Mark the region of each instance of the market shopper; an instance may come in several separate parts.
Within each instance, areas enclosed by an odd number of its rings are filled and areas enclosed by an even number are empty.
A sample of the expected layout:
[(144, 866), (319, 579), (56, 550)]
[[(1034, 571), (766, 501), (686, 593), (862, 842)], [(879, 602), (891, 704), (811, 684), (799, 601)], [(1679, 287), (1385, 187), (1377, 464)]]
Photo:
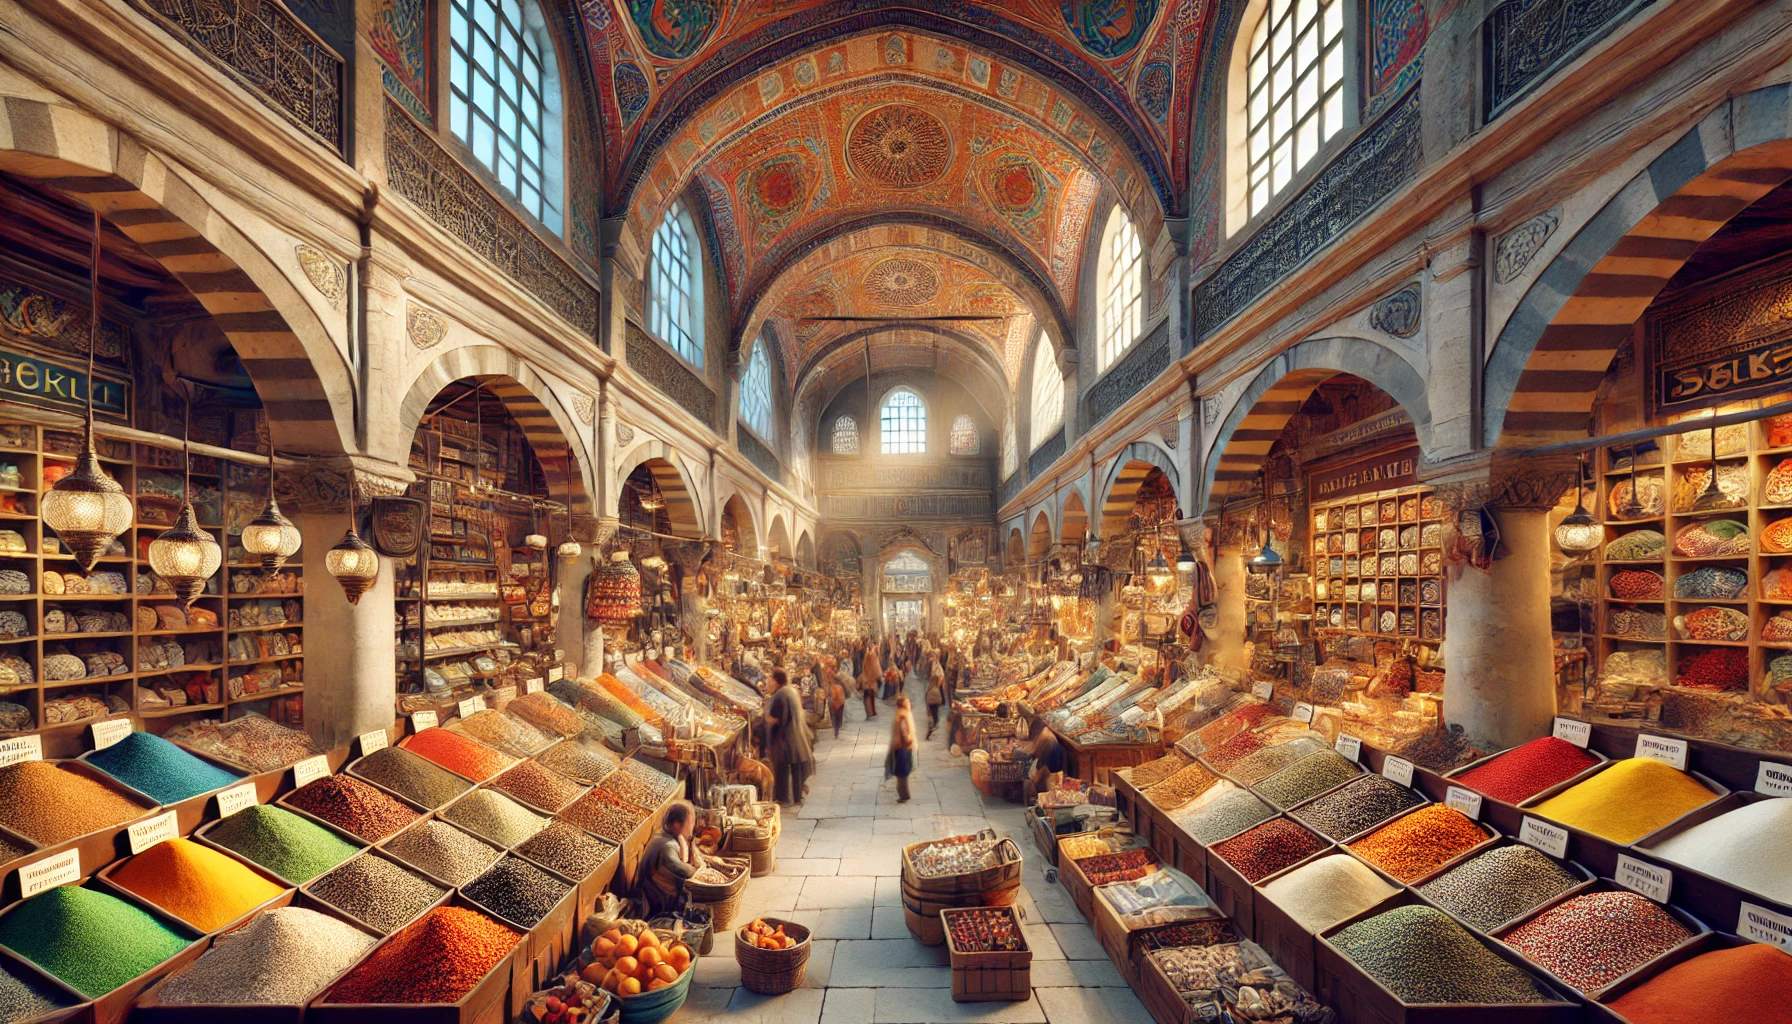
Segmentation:
[(929, 725), (926, 738), (930, 740), (938, 725), (940, 710), (945, 701), (945, 686), (944, 673), (936, 658), (930, 666), (928, 686), (925, 695)]
[(891, 749), (892, 771), (897, 781), (898, 803), (907, 803), (911, 798), (909, 778), (914, 766), (914, 753), (916, 745), (915, 728), (909, 696), (904, 695), (897, 698), (891, 736)]
[(869, 647), (865, 653), (863, 665), (858, 677), (859, 690), (864, 702), (867, 720), (876, 718), (876, 701), (882, 673), (876, 650)]
[(1065, 752), (1055, 733), (1050, 730), (1042, 718), (1034, 718), (1032, 724), (1029, 739), (1018, 746), (1019, 752), (1032, 759), (1030, 782), (1034, 792), (1042, 792), (1049, 788), (1046, 784), (1054, 774), (1062, 773), (1065, 766)]
[(796, 687), (792, 685), (783, 670), (779, 669), (772, 673), (774, 690), (765, 712), (772, 737), (771, 750), (772, 766), (775, 773), (775, 798), (778, 802), (801, 806), (806, 794), (808, 771), (813, 761), (813, 744)]
[(649, 904), (649, 916), (682, 912), (690, 902), (684, 883), (704, 866), (704, 857), (694, 842), (695, 812), (689, 801), (675, 801), (666, 811), (661, 831), (652, 838), (645, 849), (638, 873), (640, 896)]
[(848, 686), (851, 682), (850, 676), (843, 672), (837, 672), (828, 684), (828, 703), (833, 725), (834, 738), (838, 739), (843, 726)]

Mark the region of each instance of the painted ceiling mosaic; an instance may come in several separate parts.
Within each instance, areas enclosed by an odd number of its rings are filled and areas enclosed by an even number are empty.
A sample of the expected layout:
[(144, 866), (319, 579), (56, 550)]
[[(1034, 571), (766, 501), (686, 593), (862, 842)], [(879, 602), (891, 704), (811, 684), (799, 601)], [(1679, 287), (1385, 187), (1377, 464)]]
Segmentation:
[[(912, 40), (912, 30), (976, 43), (974, 55), (950, 57), (975, 88), (1017, 104), (1023, 77), (1077, 110), (1089, 137), (1102, 136), (1107, 146), (1139, 151), (1146, 183), (1170, 209), (1188, 177), (1187, 143), (1198, 54), (1215, 0), (907, 0), (897, 5), (884, 0), (579, 0), (592, 62), (601, 87), (605, 121), (618, 133), (605, 144), (606, 195), (622, 210), (651, 162), (704, 105), (744, 84), (774, 102), (782, 92), (840, 73), (835, 53), (807, 65), (787, 66), (786, 58), (856, 34), (884, 30), (891, 39)], [(885, 64), (929, 63), (942, 58), (903, 42), (884, 54)]]

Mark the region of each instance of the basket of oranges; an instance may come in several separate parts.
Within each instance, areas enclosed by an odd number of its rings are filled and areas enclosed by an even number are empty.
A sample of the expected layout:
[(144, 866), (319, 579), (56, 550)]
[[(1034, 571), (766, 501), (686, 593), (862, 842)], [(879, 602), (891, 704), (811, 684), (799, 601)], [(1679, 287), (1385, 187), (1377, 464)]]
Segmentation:
[(742, 984), (752, 992), (765, 995), (778, 995), (793, 991), (802, 985), (811, 948), (810, 929), (794, 923), (773, 918), (759, 918), (737, 930), (735, 952), (741, 970)]
[(581, 955), (581, 978), (611, 993), (619, 1004), (621, 1024), (657, 1024), (681, 1007), (688, 993), (693, 971), (694, 951), (670, 933), (652, 929), (637, 921), (620, 921), (596, 938)]

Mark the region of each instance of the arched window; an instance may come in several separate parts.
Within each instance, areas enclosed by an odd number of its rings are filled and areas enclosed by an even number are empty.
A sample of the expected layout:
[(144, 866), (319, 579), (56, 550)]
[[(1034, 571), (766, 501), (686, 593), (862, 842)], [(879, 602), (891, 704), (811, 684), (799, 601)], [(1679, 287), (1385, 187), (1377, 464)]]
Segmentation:
[(968, 414), (959, 414), (953, 421), (950, 434), (950, 453), (954, 455), (974, 455), (980, 453), (980, 444), (979, 431)]
[(909, 389), (899, 388), (886, 399), (881, 412), (881, 449), (884, 454), (920, 454), (926, 451), (926, 408), (920, 397)]
[(1104, 233), (1098, 261), (1099, 284), (1101, 292), (1099, 342), (1097, 372), (1104, 371), (1137, 340), (1142, 319), (1142, 254), (1139, 236), (1123, 208), (1115, 207)]
[(670, 208), (655, 233), (652, 245), (650, 328), (663, 341), (688, 362), (700, 369), (705, 364), (701, 334), (701, 289), (698, 271), (699, 250), (694, 223), (680, 201)]
[(832, 430), (831, 449), (834, 454), (845, 455), (857, 455), (860, 450), (859, 433), (855, 418), (849, 415), (840, 415), (834, 422)]
[(1263, 14), (1250, 33), (1244, 104), (1244, 122), (1250, 216), (1262, 211), (1342, 126), (1345, 118), (1343, 25), (1345, 3), (1335, 0), (1266, 0)]
[(1030, 440), (1032, 449), (1036, 449), (1062, 425), (1064, 397), (1064, 381), (1055, 361), (1050, 340), (1042, 336), (1037, 342), (1032, 381), (1033, 398)]
[(771, 439), (773, 430), (770, 366), (766, 343), (761, 339), (754, 343), (741, 377), (739, 406), (741, 420), (762, 438)]
[(451, 0), (451, 129), (517, 202), (556, 235), (562, 231), (561, 99), (555, 52), (536, 0)]

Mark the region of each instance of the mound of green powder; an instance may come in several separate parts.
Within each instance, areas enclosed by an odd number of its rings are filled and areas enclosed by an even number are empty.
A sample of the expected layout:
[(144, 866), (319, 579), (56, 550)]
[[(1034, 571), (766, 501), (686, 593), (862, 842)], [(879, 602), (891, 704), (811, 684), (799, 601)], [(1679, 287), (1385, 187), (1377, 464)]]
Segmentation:
[(302, 885), (357, 854), (359, 849), (326, 829), (286, 810), (269, 805), (258, 805), (233, 814), (204, 834), (207, 840), (233, 851), (275, 873), (290, 884)]
[(28, 899), (0, 919), (0, 943), (90, 998), (101, 997), (180, 953), (190, 942), (147, 912), (111, 895), (75, 886), (60, 886)]

